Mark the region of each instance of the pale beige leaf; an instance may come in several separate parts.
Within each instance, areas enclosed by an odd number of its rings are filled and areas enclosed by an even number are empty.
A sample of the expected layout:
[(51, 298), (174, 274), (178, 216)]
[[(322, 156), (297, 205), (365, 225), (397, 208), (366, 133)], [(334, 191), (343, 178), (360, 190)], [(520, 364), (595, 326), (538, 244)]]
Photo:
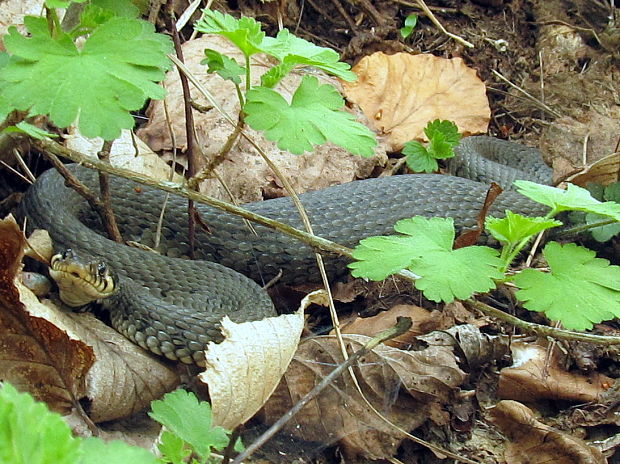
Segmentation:
[(342, 83), (346, 98), (360, 107), (375, 130), (386, 135), (389, 151), (399, 151), (404, 143), (413, 139), (426, 140), (423, 130), (429, 121), (437, 119), (454, 121), (463, 135), (469, 135), (486, 132), (490, 116), (490, 111), (484, 83), (476, 76), (476, 71), (466, 66), (461, 58), (446, 59), (427, 54), (413, 55), (406, 53), (387, 55), (381, 52), (377, 52), (362, 59), (352, 70), (358, 74), (358, 81)]
[(220, 344), (210, 343), (205, 353), (206, 359), (206, 370), (197, 377), (208, 385), (213, 414), (213, 423), (232, 430), (254, 416), (271, 395), (287, 368), (296, 350), (304, 323), (303, 312), (314, 296), (308, 295), (302, 302), (296, 313), (267, 318), (259, 321), (246, 322), (238, 324), (225, 317), (222, 322), (222, 332), (225, 338)]
[[(148, 175), (156, 179), (169, 180), (172, 168), (155, 153), (139, 138), (127, 130), (123, 130), (120, 137), (113, 141), (112, 147), (110, 153), (110, 163), (115, 166), (131, 170)], [(73, 127), (73, 134), (66, 136), (66, 146), (71, 149), (85, 154), (91, 156), (96, 157), (103, 145), (103, 139), (99, 138), (87, 138), (83, 136)], [(174, 181), (180, 181), (184, 178), (178, 174), (174, 173), (173, 178)]]
[(620, 151), (607, 156), (587, 166), (580, 172), (568, 178), (567, 181), (583, 187), (585, 188), (588, 183), (598, 183), (602, 185), (608, 185), (620, 181)]

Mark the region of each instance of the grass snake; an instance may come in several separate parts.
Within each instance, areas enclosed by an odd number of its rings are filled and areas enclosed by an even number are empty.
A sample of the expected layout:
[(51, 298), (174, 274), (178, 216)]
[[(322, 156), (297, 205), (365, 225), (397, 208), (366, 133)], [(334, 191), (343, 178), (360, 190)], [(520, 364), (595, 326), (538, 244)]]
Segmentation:
[[(83, 260), (96, 260), (95, 273), (110, 269), (116, 283), (114, 293), (102, 302), (109, 311), (112, 326), (135, 343), (157, 354), (188, 363), (204, 364), (204, 351), (209, 341), (222, 341), (219, 322), (225, 314), (237, 323), (276, 315), (271, 299), (256, 282), (265, 282), (282, 270), (282, 281), (295, 284), (318, 279), (313, 248), (292, 238), (259, 225), (255, 225), (256, 237), (240, 218), (204, 205), (197, 205), (202, 218), (211, 232), (197, 231), (197, 261), (178, 258), (187, 253), (187, 202), (182, 198), (170, 196), (162, 228), (162, 241), (166, 256), (119, 244), (102, 237), (99, 221), (84, 199), (64, 185), (64, 179), (53, 169), (43, 174), (29, 190), (21, 203), (21, 214), (28, 216), (30, 226), (48, 230), (57, 250), (70, 249)], [(317, 235), (350, 247), (370, 235), (392, 234), (395, 221), (416, 215), (453, 218), (458, 229), (473, 228), (491, 179), (508, 188), (517, 177), (549, 184), (552, 172), (542, 161), (538, 150), (490, 137), (480, 136), (463, 139), (450, 169), (452, 173), (469, 178), (441, 175), (408, 175), (362, 180), (299, 195)], [(151, 247), (165, 193), (121, 178), (111, 178), (113, 206), (124, 239), (138, 241)], [(288, 197), (243, 205), (251, 211), (303, 229), (299, 214)], [(490, 214), (501, 217), (506, 209), (526, 215), (544, 214), (545, 208), (514, 192), (506, 191), (493, 204)], [(327, 274), (334, 278), (346, 271), (346, 260), (333, 256), (326, 259)], [(72, 170), (89, 188), (97, 188), (97, 172), (73, 165)]]

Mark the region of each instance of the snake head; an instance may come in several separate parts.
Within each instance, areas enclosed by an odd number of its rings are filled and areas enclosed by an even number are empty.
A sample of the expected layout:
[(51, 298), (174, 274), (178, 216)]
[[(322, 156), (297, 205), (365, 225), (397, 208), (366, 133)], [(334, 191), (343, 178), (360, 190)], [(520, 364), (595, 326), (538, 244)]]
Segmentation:
[(66, 304), (72, 307), (79, 307), (110, 296), (114, 293), (116, 286), (116, 280), (109, 266), (101, 260), (85, 261), (73, 249), (67, 249), (51, 257), (50, 275), (57, 283), (61, 300)]

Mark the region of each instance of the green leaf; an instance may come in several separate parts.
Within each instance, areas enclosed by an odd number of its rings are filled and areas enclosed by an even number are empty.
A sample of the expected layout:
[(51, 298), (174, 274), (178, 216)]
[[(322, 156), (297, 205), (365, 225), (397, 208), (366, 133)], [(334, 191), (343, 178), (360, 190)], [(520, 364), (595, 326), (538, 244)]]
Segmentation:
[(429, 142), (428, 149), (429, 155), (436, 159), (443, 159), (453, 157), (454, 153), (451, 144), (446, 140), (446, 136), (440, 132), (435, 132)]
[(19, 392), (10, 384), (4, 383), (0, 391), (0, 463), (15, 464), (71, 464), (76, 463), (82, 454), (80, 447), (81, 440), (72, 438), (70, 430), (59, 414), (50, 412), (45, 404), (37, 402), (28, 394)]
[(452, 218), (426, 218), (418, 216), (400, 221), (395, 225), (395, 230), (403, 235), (384, 237), (372, 237), (362, 240), (353, 252), (353, 256), (357, 261), (349, 264), (353, 277), (365, 277), (374, 280), (381, 280), (394, 273), (406, 268), (419, 277), (414, 285), (424, 293), (425, 297), (433, 301), (452, 302), (455, 298), (466, 299), (476, 292), (486, 292), (496, 287), (493, 279), (500, 279), (504, 276), (498, 269), (502, 264), (497, 251), (488, 247), (474, 246), (452, 250), (455, 233)]
[(191, 454), (191, 450), (187, 447), (185, 442), (179, 437), (166, 430), (161, 435), (158, 448), (165, 462), (169, 462), (175, 464), (181, 464), (185, 463), (185, 459)]
[[(609, 224), (591, 229), (590, 230), (593, 238), (598, 241), (602, 243), (608, 241), (612, 238), (620, 233), (620, 223), (615, 223), (613, 224)], [(586, 224), (593, 224), (608, 220), (607, 217), (592, 213), (587, 213), (585, 217)]]
[(15, 125), (6, 127), (2, 132), (5, 133), (21, 133), (26, 134), (34, 138), (39, 139), (43, 139), (49, 137), (54, 138), (58, 136), (26, 122), (22, 121)]
[(424, 130), (425, 134), (431, 142), (435, 138), (438, 133), (443, 135), (442, 141), (448, 144), (452, 147), (457, 146), (461, 138), (461, 135), (458, 131), (458, 127), (451, 121), (437, 119), (428, 123)]
[(340, 55), (332, 49), (318, 46), (291, 33), (286, 29), (282, 29), (275, 38), (267, 37), (263, 40), (262, 51), (277, 58), (281, 63), (276, 71), (270, 71), (267, 78), (263, 78), (263, 85), (271, 87), (277, 83), (275, 76), (282, 78), (297, 66), (312, 66), (334, 75), (346, 81), (353, 81), (357, 79), (356, 74), (350, 70), (350, 65), (344, 62), (340, 62)]
[(183, 390), (177, 390), (165, 395), (163, 399), (151, 403), (152, 411), (149, 415), (191, 446), (198, 455), (205, 459), (210, 456), (211, 449), (223, 450), (229, 442), (228, 431), (220, 426), (213, 426), (211, 408), (209, 402), (199, 402), (195, 395)]
[(522, 301), (527, 309), (544, 313), (552, 320), (560, 321), (568, 329), (583, 330), (592, 328), (593, 324), (620, 316), (620, 267), (612, 265), (605, 259), (596, 258), (594, 252), (571, 243), (563, 245), (552, 241), (545, 246), (543, 253), (552, 272), (548, 273), (528, 268), (515, 276), (514, 283), (522, 289), (516, 292), (517, 298)]
[(124, 442), (116, 440), (116, 441), (105, 442), (98, 438), (88, 438), (83, 442), (82, 447), (84, 453), (80, 464), (101, 464), (120, 463), (143, 464), (157, 464), (161, 462), (155, 456), (145, 449), (137, 446), (132, 446)]
[[(147, 98), (161, 99), (166, 92), (154, 83), (161, 80), (170, 64), (166, 54), (172, 50), (171, 41), (166, 36), (155, 33), (152, 25), (144, 21), (122, 18), (114, 18), (102, 25), (86, 40), (82, 49), (78, 50), (68, 35), (60, 34), (56, 39), (49, 36), (44, 18), (26, 17), (25, 23), (32, 37), (24, 37), (13, 27), (3, 41), (8, 51), (13, 54), (8, 65), (0, 70), (0, 80), (5, 82), (0, 91), (0, 96), (19, 110), (29, 110), (31, 114), (49, 114), (51, 120), (59, 127), (66, 127), (74, 122), (79, 114), (79, 127), (82, 134), (88, 137), (100, 136), (108, 140), (118, 138), (121, 130), (133, 127), (134, 121), (129, 112), (141, 108)], [(41, 85), (41, 77), (45, 75), (45, 85)]]
[(221, 13), (218, 11), (206, 9), (203, 12), (203, 16), (195, 25), (195, 30), (205, 33), (209, 33), (221, 35), (228, 39), (243, 52), (246, 57), (261, 52), (265, 33), (261, 31), (261, 23), (250, 17), (245, 16), (238, 20), (230, 15)]
[(116, 16), (113, 11), (107, 10), (91, 4), (85, 5), (85, 7), (80, 17), (80, 23), (72, 30), (69, 33), (73, 39), (81, 36), (89, 34), (103, 24), (107, 22)]
[(297, 154), (312, 150), (314, 145), (330, 141), (353, 153), (372, 157), (377, 142), (374, 135), (368, 128), (357, 122), (351, 114), (337, 110), (343, 107), (344, 101), (336, 89), (330, 85), (320, 85), (318, 79), (312, 76), (304, 76), (300, 85), (295, 92), (289, 105), (281, 95), (270, 89), (263, 87), (254, 88), (247, 93), (244, 109), (246, 116), (245, 120), (253, 129), (265, 131), (265, 138), (277, 142), (279, 148)]
[(240, 76), (245, 74), (245, 68), (238, 65), (238, 64), (235, 60), (212, 49), (205, 49), (204, 51), (206, 58), (201, 61), (201, 64), (208, 66), (208, 72), (211, 73), (215, 72), (224, 79), (232, 81), (236, 84), (240, 84), (241, 82)]
[(83, 3), (88, 0), (46, 0), (45, 2), (45, 6), (49, 8), (66, 8), (72, 3)]
[(507, 210), (505, 217), (500, 219), (491, 216), (487, 217), (485, 227), (498, 241), (502, 243), (515, 244), (544, 230), (562, 225), (561, 221), (539, 217), (528, 217), (517, 214)]
[(409, 168), (414, 172), (425, 172), (430, 173), (438, 170), (439, 168), (437, 161), (420, 142), (414, 140), (406, 142), (402, 150), (402, 154), (406, 156), (406, 162)]
[(130, 0), (91, 0), (91, 4), (105, 10), (108, 10), (114, 13), (114, 15), (119, 16), (130, 18), (138, 18), (140, 15), (140, 9)]
[(553, 214), (570, 210), (581, 211), (599, 214), (620, 221), (620, 204), (613, 202), (601, 202), (593, 198), (587, 190), (572, 184), (568, 184), (567, 190), (562, 190), (557, 188), (523, 180), (517, 180), (514, 183), (520, 193), (537, 202), (550, 206), (553, 210)]
[(410, 36), (414, 29), (417, 24), (418, 16), (415, 14), (409, 14), (405, 20), (404, 27), (400, 29), (400, 33), (403, 38), (405, 39)]
[(620, 182), (615, 182), (605, 187), (604, 192), (604, 199), (608, 201), (620, 202)]

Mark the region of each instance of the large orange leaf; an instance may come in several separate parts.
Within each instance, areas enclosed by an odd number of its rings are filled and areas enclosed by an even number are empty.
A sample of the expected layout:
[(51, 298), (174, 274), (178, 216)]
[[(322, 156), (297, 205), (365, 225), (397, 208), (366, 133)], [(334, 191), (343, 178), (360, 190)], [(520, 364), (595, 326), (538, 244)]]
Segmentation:
[(450, 120), (456, 123), (460, 132), (466, 135), (486, 132), (490, 114), (485, 85), (477, 76), (475, 70), (467, 67), (461, 58), (446, 59), (427, 54), (413, 55), (406, 53), (387, 55), (380, 51), (362, 59), (352, 70), (358, 74), (358, 80), (351, 83), (343, 82), (344, 94), (348, 100), (360, 106), (370, 122), (373, 129), (387, 136), (387, 143), (391, 151), (399, 151), (405, 142), (414, 139), (425, 139), (423, 131), (428, 122), (437, 119)]

